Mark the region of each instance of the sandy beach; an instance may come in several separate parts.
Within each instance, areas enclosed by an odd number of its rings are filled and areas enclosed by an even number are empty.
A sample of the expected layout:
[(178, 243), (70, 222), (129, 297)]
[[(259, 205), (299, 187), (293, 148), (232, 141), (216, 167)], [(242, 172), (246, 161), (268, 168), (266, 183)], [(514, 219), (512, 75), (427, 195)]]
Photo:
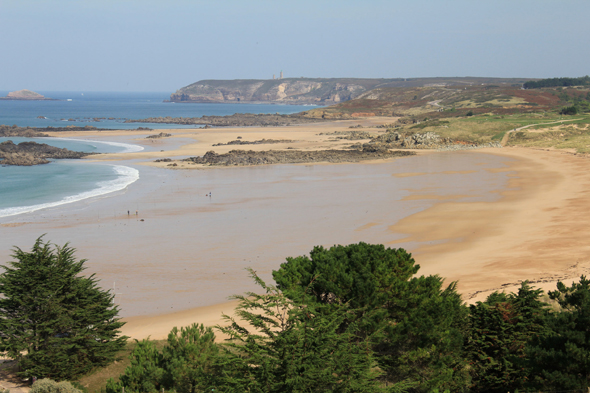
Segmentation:
[[(588, 159), (565, 152), (512, 148), (443, 153), (420, 151), (419, 156), (376, 162), (202, 169), (182, 163), (172, 169), (168, 163), (153, 163), (158, 157), (175, 159), (201, 155), (210, 150), (222, 153), (237, 148), (257, 150), (293, 148), (300, 149), (337, 148), (356, 142), (335, 139), (333, 135), (322, 135), (360, 124), (367, 127), (395, 121), (391, 118), (369, 119), (277, 128), (221, 128), (194, 130), (169, 130), (173, 137), (154, 140), (145, 139), (145, 131), (112, 131), (60, 133), (54, 136), (127, 142), (145, 146), (143, 152), (103, 155), (92, 160), (101, 164), (115, 163), (140, 168), (140, 180), (121, 192), (52, 209), (0, 219), (0, 260), (8, 260), (13, 245), (27, 250), (41, 233), (58, 245), (69, 241), (78, 251), (78, 258), (88, 258), (88, 273), (95, 273), (104, 287), (113, 289), (127, 323), (122, 332), (134, 338), (164, 338), (172, 327), (198, 322), (213, 325), (221, 322), (221, 311), (230, 314), (234, 304), (225, 301), (229, 295), (255, 289), (243, 268), (252, 267), (266, 280), (286, 257), (307, 254), (314, 245), (346, 244), (361, 241), (409, 249), (421, 267), (420, 274), (439, 274), (449, 282), (459, 280), (459, 290), (469, 302), (481, 300), (494, 290), (515, 291), (522, 280), (531, 280), (534, 285), (550, 290), (558, 279), (571, 281), (590, 269), (590, 248), (585, 242), (589, 234), (582, 216), (590, 209)], [(245, 140), (288, 139), (296, 142), (285, 144), (211, 147), (216, 143), (226, 143), (239, 137)]]

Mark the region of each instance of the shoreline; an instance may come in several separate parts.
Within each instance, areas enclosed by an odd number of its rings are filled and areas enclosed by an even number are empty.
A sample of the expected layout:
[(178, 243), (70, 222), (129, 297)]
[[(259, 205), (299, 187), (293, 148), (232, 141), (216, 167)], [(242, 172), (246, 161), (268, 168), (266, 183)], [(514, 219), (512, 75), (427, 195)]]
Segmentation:
[[(573, 167), (579, 168), (588, 165), (586, 159), (562, 152), (515, 148), (493, 149), (476, 152), (513, 158), (505, 172), (514, 172), (499, 201), (449, 203), (443, 198), (432, 207), (404, 218), (388, 229), (394, 232), (404, 233), (405, 237), (389, 243), (385, 247), (394, 247), (401, 242), (418, 241), (424, 244), (431, 242), (436, 244), (422, 246), (412, 251), (414, 258), (421, 267), (419, 274), (439, 274), (448, 283), (458, 280), (458, 290), (468, 304), (482, 301), (493, 291), (517, 292), (522, 281), (529, 279), (531, 286), (547, 291), (555, 289), (557, 281), (562, 280), (568, 285), (590, 271), (590, 246), (583, 246), (571, 255), (571, 241), (582, 246), (590, 230), (579, 230), (585, 225), (579, 222), (577, 228), (567, 228), (576, 219), (575, 208), (580, 201), (576, 200), (570, 204), (560, 205), (564, 201), (571, 200), (571, 193), (583, 192), (583, 184), (575, 178), (564, 176)], [(131, 324), (123, 328), (124, 334), (134, 337), (145, 337), (138, 326), (149, 322), (154, 328), (152, 338), (165, 338), (173, 324), (171, 320), (181, 322), (187, 319), (176, 319), (177, 314), (156, 314), (130, 319)], [(210, 306), (193, 308), (182, 312), (183, 317), (190, 316), (195, 322), (208, 321), (213, 325), (222, 323), (221, 313), (234, 305), (230, 301)], [(432, 224), (453, 220), (453, 216), (455, 223), (442, 229)], [(555, 238), (556, 225), (561, 225), (560, 238)], [(570, 214), (566, 224), (555, 224), (565, 220), (566, 213)], [(539, 245), (554, 240), (544, 248)], [(152, 321), (161, 321), (156, 326)], [(590, 175), (585, 176), (590, 183)], [(550, 254), (543, 253), (547, 248)], [(219, 317), (214, 319), (215, 311)]]
[[(243, 288), (254, 289), (244, 281), (249, 279), (238, 270), (245, 263), (259, 271), (266, 279), (285, 257), (310, 252), (309, 242), (326, 245), (356, 241), (383, 242), (388, 248), (407, 244), (421, 268), (418, 274), (438, 274), (448, 281), (459, 280), (458, 289), (468, 303), (481, 300), (495, 289), (516, 290), (519, 280), (528, 279), (538, 281), (534, 286), (554, 288), (555, 280), (575, 277), (590, 270), (590, 249), (583, 241), (590, 235), (579, 221), (580, 212), (590, 207), (583, 199), (585, 184), (590, 184), (590, 175), (586, 175), (587, 160), (561, 152), (513, 148), (476, 150), (469, 152), (440, 153), (418, 150), (418, 156), (435, 161), (452, 157), (459, 165), (463, 160), (473, 166), (438, 172), (439, 177), (467, 176), (479, 170), (476, 180), (487, 173), (491, 176), (509, 176), (506, 187), (496, 188), (496, 200), (472, 200), (479, 186), (474, 183), (472, 190), (442, 193), (439, 189), (420, 186), (399, 197), (411, 208), (404, 219), (383, 218), (384, 211), (372, 213), (373, 217), (341, 218), (344, 207), (322, 208), (321, 212), (348, 226), (337, 230), (333, 237), (315, 237), (287, 238), (281, 235), (280, 222), (266, 221), (255, 215), (246, 214), (245, 220), (255, 220), (245, 228), (256, 229), (252, 235), (271, 236), (269, 243), (248, 243), (238, 229), (221, 228), (222, 232), (206, 231), (209, 216), (230, 217), (229, 213), (272, 206), (277, 199), (264, 182), (239, 198), (229, 196), (215, 179), (255, 179), (288, 169), (294, 173), (279, 182), (282, 187), (296, 187), (298, 172), (310, 171), (311, 181), (317, 175), (351, 171), (351, 179), (358, 179), (357, 173), (372, 176), (392, 164), (381, 161), (350, 164), (307, 164), (269, 167), (211, 168), (204, 170), (166, 170), (152, 161), (157, 158), (199, 155), (211, 149), (211, 144), (235, 139), (241, 135), (246, 141), (267, 138), (296, 140), (300, 149), (332, 148), (351, 141), (329, 141), (320, 133), (361, 123), (366, 127), (390, 121), (382, 119), (365, 119), (279, 128), (171, 129), (172, 137), (154, 141), (142, 139), (134, 142), (150, 148), (141, 152), (105, 155), (96, 161), (141, 164), (151, 181), (132, 186), (120, 195), (73, 208), (67, 218), (50, 211), (34, 223), (25, 217), (16, 229), (25, 232), (44, 230), (58, 234), (47, 238), (59, 245), (64, 239), (84, 251), (82, 258), (97, 247), (94, 241), (79, 244), (68, 236), (74, 228), (81, 233), (92, 233), (111, 242), (113, 250), (123, 251), (126, 244), (142, 241), (162, 242), (161, 247), (127, 250), (123, 252), (93, 251), (101, 258), (90, 257), (89, 267), (108, 281), (117, 278), (117, 291), (126, 292), (125, 285), (140, 273), (147, 276), (144, 280), (163, 280), (161, 285), (143, 285), (147, 291), (176, 291), (179, 296), (189, 296), (180, 306), (184, 310), (172, 314), (167, 310), (154, 307), (135, 316), (123, 319), (130, 322), (121, 331), (132, 338), (165, 338), (172, 327), (196, 322), (221, 323), (221, 312), (233, 308), (230, 303), (215, 301), (204, 307), (192, 307), (185, 301), (198, 292), (214, 299), (221, 286), (233, 287), (232, 293), (240, 293)], [(228, 244), (239, 246), (236, 252), (254, 260), (220, 259), (219, 252), (188, 245), (186, 238), (154, 238), (148, 223), (163, 227), (177, 221), (181, 233), (194, 231), (193, 239), (201, 241), (208, 236), (228, 236)], [(207, 259), (206, 275), (196, 278), (192, 288), (182, 283), (188, 279), (181, 268), (192, 269), (193, 254)], [(104, 206), (116, 206), (125, 211), (130, 203), (140, 203), (140, 218), (146, 217), (146, 224), (119, 213), (110, 218), (102, 217)], [(158, 249), (169, 267), (146, 263), (137, 267), (120, 265), (126, 258), (159, 257), (152, 255)], [(395, 177), (399, 181), (426, 181), (427, 171), (407, 168)], [(81, 134), (105, 140), (133, 140), (129, 131), (103, 132), (91, 136), (87, 131)], [(363, 186), (353, 194), (337, 192), (340, 197), (371, 201), (375, 194), (365, 194)], [(480, 170), (478, 161), (499, 159), (507, 164), (503, 167)], [(103, 230), (122, 231), (122, 239), (104, 237)], [(304, 235), (303, 221), (290, 224), (295, 232)], [(284, 243), (279, 250), (269, 249), (273, 237)], [(293, 200), (302, 205), (314, 200), (303, 195)], [(220, 153), (235, 146), (219, 146), (214, 149)], [(209, 200), (204, 195), (212, 188), (215, 199)], [(100, 269), (90, 265), (97, 259), (103, 261)], [(252, 150), (265, 150), (266, 145), (251, 145)], [(196, 228), (187, 218), (199, 216)], [(173, 254), (172, 259), (166, 259), (164, 249)], [(129, 294), (123, 293), (121, 300), (126, 304)], [(98, 213), (101, 220), (90, 219)], [(266, 260), (256, 260), (258, 254)]]

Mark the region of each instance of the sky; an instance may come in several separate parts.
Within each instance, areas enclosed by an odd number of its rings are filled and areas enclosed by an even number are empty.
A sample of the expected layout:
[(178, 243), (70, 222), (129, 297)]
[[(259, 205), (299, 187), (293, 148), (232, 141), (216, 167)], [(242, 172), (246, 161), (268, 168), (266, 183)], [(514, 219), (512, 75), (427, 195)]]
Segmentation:
[(476, 76), (489, 77), (576, 77), (590, 74), (590, 52), (587, 46), (590, 35), (590, 0), (578, 0), (318, 0), (0, 0), (0, 91), (27, 89), (38, 91), (136, 91), (171, 92), (202, 79), (269, 79), (283, 71), (285, 77), (352, 77), (371, 78)]

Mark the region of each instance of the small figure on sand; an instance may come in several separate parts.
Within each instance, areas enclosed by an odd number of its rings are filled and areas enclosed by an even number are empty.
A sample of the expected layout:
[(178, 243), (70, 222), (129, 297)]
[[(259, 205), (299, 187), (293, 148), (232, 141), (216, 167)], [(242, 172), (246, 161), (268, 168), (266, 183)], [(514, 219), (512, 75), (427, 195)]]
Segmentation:
[(138, 213), (138, 210), (136, 210), (135, 214), (137, 217)]
[(210, 193), (212, 192), (209, 192), (209, 196), (210, 198), (212, 194)]
[(127, 214), (128, 212), (128, 217), (130, 215), (130, 211), (128, 210)]

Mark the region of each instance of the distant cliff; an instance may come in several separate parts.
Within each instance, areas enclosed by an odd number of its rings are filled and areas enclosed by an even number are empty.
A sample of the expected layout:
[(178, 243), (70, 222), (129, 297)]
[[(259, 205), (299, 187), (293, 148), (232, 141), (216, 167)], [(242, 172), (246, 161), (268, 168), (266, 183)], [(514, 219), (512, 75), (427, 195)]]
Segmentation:
[(511, 84), (519, 87), (530, 79), (522, 78), (494, 78), (460, 77), (449, 78), (443, 77), (431, 78), (385, 78), (377, 79), (355, 78), (292, 78), (261, 80), (201, 80), (178, 90), (170, 96), (170, 101), (175, 102), (215, 103), (258, 102), (271, 103), (331, 105), (351, 100), (360, 96), (364, 93), (377, 88), (437, 86), (467, 86), (489, 84)]
[(196, 82), (180, 89), (170, 97), (170, 101), (177, 102), (219, 103), (228, 102), (263, 102), (297, 104), (324, 104), (328, 105), (350, 100), (369, 90), (381, 85), (396, 81), (403, 81), (403, 79), (372, 79), (350, 78), (287, 78), (283, 79), (259, 80), (204, 80)]

